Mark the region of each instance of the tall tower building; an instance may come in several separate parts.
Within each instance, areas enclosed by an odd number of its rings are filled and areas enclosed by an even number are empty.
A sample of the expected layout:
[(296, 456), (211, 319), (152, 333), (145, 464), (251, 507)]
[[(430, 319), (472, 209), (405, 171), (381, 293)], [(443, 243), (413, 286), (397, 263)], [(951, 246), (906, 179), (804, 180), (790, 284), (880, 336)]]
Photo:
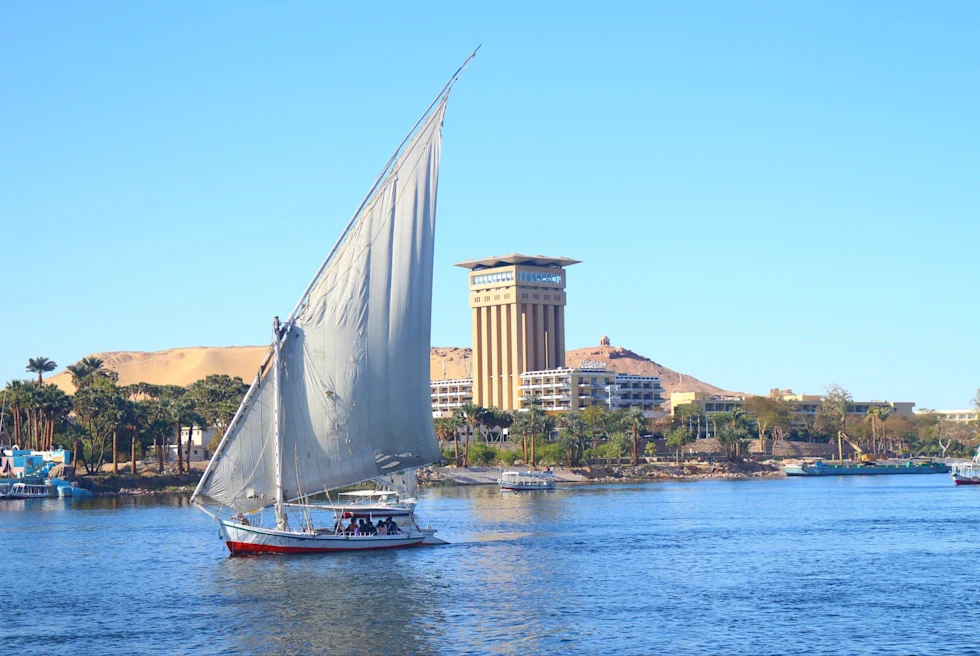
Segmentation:
[(455, 265), (469, 270), (469, 303), (472, 315), (472, 354), (473, 402), (483, 406), (511, 410), (519, 409), (519, 390), (522, 372), (565, 367), (564, 307), (566, 303), (564, 268), (580, 262), (572, 259), (512, 254), (505, 256), (466, 261)]

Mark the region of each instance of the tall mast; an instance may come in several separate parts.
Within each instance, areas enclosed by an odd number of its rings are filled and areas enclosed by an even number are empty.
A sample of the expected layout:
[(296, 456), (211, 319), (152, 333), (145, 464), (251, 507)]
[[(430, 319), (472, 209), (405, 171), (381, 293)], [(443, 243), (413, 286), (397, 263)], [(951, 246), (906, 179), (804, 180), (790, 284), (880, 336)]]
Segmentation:
[(282, 509), (283, 497), (282, 472), (282, 451), (281, 418), (280, 362), (280, 323), (277, 315), (273, 323), (274, 330), (273, 341), (274, 360), (273, 365), (273, 384), (274, 406), (273, 410), (274, 424), (275, 488), (275, 512), (277, 525), (280, 529), (284, 529), (286, 524), (286, 516)]

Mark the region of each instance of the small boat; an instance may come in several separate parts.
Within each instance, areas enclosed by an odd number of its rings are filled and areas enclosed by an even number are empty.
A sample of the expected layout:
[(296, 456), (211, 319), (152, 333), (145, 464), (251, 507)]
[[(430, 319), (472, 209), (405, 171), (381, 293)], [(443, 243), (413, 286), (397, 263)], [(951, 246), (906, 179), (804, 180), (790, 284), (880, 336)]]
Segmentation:
[[(446, 543), (417, 524), (410, 495), (346, 492), (339, 503), (330, 503), (330, 492), (368, 481), (383, 479), (441, 461), (442, 455), (435, 434), (431, 410), (429, 364), (435, 219), (443, 120), (450, 91), (475, 52), (452, 77), (392, 155), (284, 323), (274, 318), (271, 346), (192, 496), (193, 503), (217, 520), (220, 537), (232, 554), (317, 553), (387, 549)], [(269, 266), (275, 268), (275, 258), (291, 256), (285, 252), (271, 254)], [(318, 237), (294, 231), (297, 241)], [(382, 520), (384, 531), (373, 525), (374, 518)]]
[(966, 463), (957, 463), (953, 465), (951, 476), (955, 485), (976, 485), (980, 484), (980, 448), (979, 446), (977, 452), (971, 461)]
[(318, 504), (317, 507), (337, 512), (344, 513), (345, 517), (356, 517), (407, 516), (412, 514), (416, 503), (414, 499), (404, 501), (400, 501), (397, 492), (392, 490), (364, 490), (341, 493), (337, 494), (340, 500), (334, 504)]
[(5, 498), (14, 499), (33, 499), (50, 498), (52, 495), (53, 487), (49, 485), (41, 483), (27, 483), (20, 482), (12, 484)]
[(511, 491), (551, 490), (556, 488), (556, 481), (553, 474), (546, 472), (524, 471), (505, 471), (497, 481), (501, 489)]
[(951, 469), (949, 465), (931, 461), (915, 462), (910, 460), (899, 464), (884, 464), (877, 462), (845, 463), (828, 463), (823, 461), (805, 462), (801, 464), (784, 466), (784, 471), (787, 476), (839, 476), (852, 475), (925, 474), (948, 473)]

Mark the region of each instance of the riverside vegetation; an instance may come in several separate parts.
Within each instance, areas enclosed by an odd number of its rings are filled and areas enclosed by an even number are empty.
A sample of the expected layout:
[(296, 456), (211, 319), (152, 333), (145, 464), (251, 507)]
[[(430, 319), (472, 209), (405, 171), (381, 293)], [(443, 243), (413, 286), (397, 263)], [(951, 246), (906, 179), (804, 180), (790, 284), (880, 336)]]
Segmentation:
[(103, 360), (89, 356), (68, 368), (75, 390), (74, 394), (67, 394), (56, 386), (44, 384), (43, 374), (55, 370), (56, 364), (46, 357), (30, 358), (26, 371), (37, 373), (37, 380), (9, 382), (0, 394), (0, 441), (38, 450), (71, 448), (74, 469), (84, 466), (86, 475), (101, 474), (105, 465), (110, 465), (112, 474), (118, 474), (120, 464), (129, 461), (131, 475), (138, 476), (137, 456), (144, 461), (152, 448), (159, 474), (168, 466), (164, 455), (171, 444), (182, 445), (177, 450), (176, 470), (179, 475), (191, 469), (185, 457), (190, 451), (191, 430), (187, 431), (186, 444), (182, 438), (182, 428), (216, 428), (216, 434), (208, 448), (213, 451), (247, 391), (247, 385), (239, 378), (213, 374), (188, 386), (141, 384), (118, 386), (119, 374), (103, 367)]
[[(466, 403), (450, 417), (435, 419), (435, 431), (442, 444), (452, 443), (452, 448), (443, 450), (444, 459), (457, 466), (511, 466), (518, 462), (529, 465), (577, 466), (597, 461), (629, 458), (632, 466), (643, 456), (654, 456), (658, 450), (654, 439), (660, 438), (679, 463), (683, 458), (683, 448), (699, 437), (715, 437), (721, 445), (729, 462), (743, 461), (753, 440), (759, 443), (759, 453), (772, 453), (780, 440), (830, 444), (841, 433), (867, 453), (904, 456), (964, 456), (972, 454), (980, 440), (980, 423), (953, 422), (930, 410), (913, 416), (893, 416), (887, 407), (872, 406), (864, 417), (852, 414), (853, 398), (844, 388), (831, 385), (817, 413), (798, 412), (775, 392), (767, 396), (752, 396), (730, 412), (705, 414), (695, 403), (675, 407), (673, 417), (647, 418), (637, 406), (612, 411), (603, 406), (591, 406), (583, 410), (548, 415), (538, 397), (531, 397), (523, 412), (509, 412)], [(980, 389), (972, 402), (980, 412)]]
[[(629, 459), (631, 465), (638, 465), (641, 457), (656, 455), (658, 437), (679, 463), (685, 447), (699, 437), (716, 437), (729, 461), (739, 462), (747, 455), (750, 443), (756, 439), (763, 454), (781, 441), (832, 442), (841, 431), (866, 452), (880, 454), (959, 456), (971, 454), (980, 438), (980, 424), (954, 423), (931, 411), (908, 417), (892, 416), (885, 407), (872, 407), (863, 418), (850, 413), (854, 402), (846, 389), (831, 385), (817, 414), (799, 413), (777, 394), (750, 397), (730, 412), (705, 414), (696, 404), (677, 406), (672, 417), (649, 419), (636, 406), (612, 411), (603, 406), (549, 415), (537, 397), (530, 397), (523, 412), (510, 412), (467, 403), (450, 417), (435, 419), (436, 437), (452, 447), (442, 452), (447, 461), (459, 467), (528, 465), (579, 466), (593, 461)], [(88, 475), (100, 474), (107, 463), (114, 475), (128, 459), (131, 475), (138, 475), (137, 460), (145, 461), (152, 449), (159, 474), (167, 467), (165, 455), (171, 444), (182, 444), (182, 428), (217, 429), (208, 449), (213, 452), (248, 388), (241, 378), (213, 374), (186, 386), (141, 383), (120, 387), (116, 372), (103, 368), (101, 359), (90, 357), (68, 367), (76, 392), (71, 395), (43, 381), (43, 374), (55, 370), (56, 364), (46, 357), (30, 358), (26, 371), (37, 374), (37, 380), (12, 380), (0, 394), (0, 441), (40, 450), (62, 447), (71, 449), (76, 472), (81, 464)], [(191, 470), (183, 455), (189, 452), (191, 430), (177, 453), (177, 474)], [(980, 411), (980, 389), (972, 402)]]

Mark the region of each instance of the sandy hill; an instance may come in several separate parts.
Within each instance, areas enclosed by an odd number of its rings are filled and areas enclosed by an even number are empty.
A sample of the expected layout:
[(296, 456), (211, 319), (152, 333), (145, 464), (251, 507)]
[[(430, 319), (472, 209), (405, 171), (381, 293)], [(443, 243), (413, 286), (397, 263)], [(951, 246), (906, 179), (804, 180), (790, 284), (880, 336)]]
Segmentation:
[[(187, 385), (210, 374), (224, 374), (241, 377), (247, 384), (252, 381), (268, 347), (264, 346), (246, 346), (242, 347), (186, 347), (154, 352), (109, 352), (91, 354), (104, 360), (104, 366), (119, 373), (121, 385), (139, 383)], [(570, 366), (578, 366), (585, 360), (607, 362), (610, 368), (621, 373), (660, 376), (668, 399), (671, 391), (700, 391), (725, 395), (730, 392), (677, 372), (624, 348), (607, 346), (576, 349), (566, 354), (566, 363)], [(470, 376), (471, 348), (432, 347), (430, 357), (430, 375), (432, 379), (466, 378)], [(70, 393), (74, 391), (68, 371), (62, 371), (46, 380)]]
[[(105, 361), (103, 367), (119, 372), (119, 385), (126, 385), (139, 383), (188, 385), (210, 374), (224, 374), (240, 377), (248, 383), (252, 381), (267, 350), (268, 346), (245, 346), (241, 347), (191, 347), (152, 352), (109, 352), (91, 354)], [(62, 371), (46, 380), (71, 393), (75, 391), (68, 371)]]

